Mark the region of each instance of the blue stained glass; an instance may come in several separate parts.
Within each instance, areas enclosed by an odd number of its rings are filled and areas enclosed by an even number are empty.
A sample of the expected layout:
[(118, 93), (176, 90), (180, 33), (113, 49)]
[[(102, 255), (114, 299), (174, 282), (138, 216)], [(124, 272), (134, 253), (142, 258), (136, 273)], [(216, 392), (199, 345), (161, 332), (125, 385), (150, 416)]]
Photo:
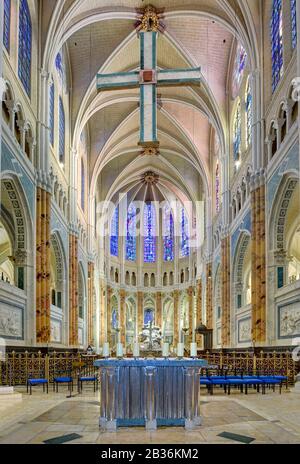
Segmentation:
[(111, 324), (112, 322), (112, 327), (113, 329), (117, 329), (118, 327), (117, 313), (116, 309), (113, 309), (112, 314), (112, 319)]
[(248, 79), (246, 90), (245, 100), (246, 102), (246, 141), (247, 147), (251, 144), (252, 138), (252, 122), (253, 118), (252, 107), (252, 96), (251, 89), (250, 80)]
[(189, 246), (188, 223), (184, 208), (182, 208), (181, 213), (181, 236), (180, 251), (181, 257), (185, 257), (189, 256), (190, 253)]
[(8, 52), (10, 51), (10, 30), (11, 10), (11, 0), (4, 0), (4, 8), (3, 27), (3, 43), (5, 47)]
[(280, 80), (282, 76), (283, 70), (283, 39), (282, 16), (282, 0), (273, 0), (272, 12), (271, 25), (271, 45), (272, 67), (272, 91), (275, 91)]
[(85, 206), (85, 172), (83, 159), (81, 159), (81, 207), (84, 212)]
[(18, 75), (28, 95), (30, 96), (31, 90), (31, 65), (32, 43), (32, 29), (31, 18), (27, 0), (20, 0), (19, 15), (19, 39), (18, 62)]
[(64, 164), (65, 154), (65, 115), (63, 103), (61, 96), (59, 99), (59, 161)]
[(117, 206), (114, 211), (111, 222), (110, 239), (110, 254), (117, 257), (118, 256), (119, 238), (119, 207)]
[(237, 48), (235, 61), (234, 68), (232, 84), (233, 97), (234, 99), (238, 95), (241, 83), (243, 78), (244, 70), (246, 66), (247, 62), (247, 54), (244, 48), (241, 44), (238, 44)]
[(152, 322), (153, 324), (154, 320), (154, 311), (151, 309), (146, 309), (144, 315), (144, 325), (148, 325), (147, 324)]
[(152, 203), (146, 203), (144, 210), (144, 262), (148, 262), (151, 263), (156, 261), (156, 219), (155, 208)]
[(164, 260), (165, 262), (169, 262), (174, 260), (174, 222), (172, 213), (169, 207), (165, 207), (163, 211), (163, 244)]
[(56, 57), (55, 61), (55, 65), (58, 73), (61, 80), (63, 80), (64, 71), (63, 68), (63, 62), (61, 53), (59, 52)]
[(53, 147), (54, 145), (54, 95), (55, 91), (54, 84), (53, 82), (50, 88), (50, 95), (49, 110), (49, 114), (50, 132), (50, 142)]
[(292, 47), (293, 49), (296, 48), (297, 42), (297, 19), (296, 15), (297, 11), (296, 6), (296, 0), (291, 0), (291, 17), (292, 35)]
[(241, 152), (241, 136), (242, 132), (241, 125), (241, 104), (239, 99), (237, 106), (234, 121), (233, 145), (233, 148), (234, 160), (237, 161)]
[(134, 205), (130, 203), (127, 213), (127, 223), (126, 228), (127, 226), (126, 237), (126, 260), (131, 261), (136, 261), (136, 209)]

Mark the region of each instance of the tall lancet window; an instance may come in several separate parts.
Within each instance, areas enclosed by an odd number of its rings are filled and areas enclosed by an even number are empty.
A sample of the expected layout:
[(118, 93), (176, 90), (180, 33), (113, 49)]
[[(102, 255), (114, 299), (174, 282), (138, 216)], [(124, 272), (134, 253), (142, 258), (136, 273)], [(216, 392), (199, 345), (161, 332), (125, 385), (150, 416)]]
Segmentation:
[(50, 87), (49, 104), (49, 115), (50, 135), (50, 143), (53, 148), (54, 145), (54, 112), (55, 94), (55, 90), (54, 83), (52, 83)]
[(241, 103), (239, 98), (236, 108), (236, 110), (234, 119), (233, 132), (233, 148), (234, 160), (235, 162), (239, 160), (240, 159), (241, 149), (241, 132), (242, 134), (241, 127)]
[(154, 205), (151, 203), (146, 203), (144, 209), (144, 263), (152, 263), (156, 261), (156, 213)]
[(131, 261), (136, 261), (136, 210), (135, 205), (131, 203), (129, 206), (127, 213), (126, 236), (126, 260)]
[(218, 213), (220, 209), (220, 174), (219, 167), (219, 163), (218, 161), (216, 165), (215, 178), (215, 186), (216, 204), (216, 212)]
[(111, 221), (110, 236), (110, 254), (117, 257), (118, 255), (119, 241), (119, 207), (117, 206), (114, 211)]
[(64, 164), (65, 156), (65, 115), (63, 103), (61, 96), (59, 99), (59, 161)]
[(252, 124), (253, 120), (252, 101), (252, 94), (251, 87), (250, 78), (248, 78), (246, 88), (245, 98), (246, 112), (246, 144), (247, 148), (251, 145), (252, 141)]
[(84, 212), (85, 209), (85, 173), (84, 162), (82, 158), (81, 161), (81, 207)]
[(162, 222), (163, 230), (163, 253), (165, 262), (169, 262), (174, 260), (174, 224), (173, 215), (170, 206), (165, 206), (163, 209), (163, 224)]
[(11, 0), (4, 0), (4, 8), (3, 27), (3, 43), (5, 47), (8, 52), (10, 51), (10, 31), (11, 11)]
[(295, 49), (297, 44), (297, 19), (296, 15), (297, 11), (296, 4), (296, 0), (291, 0), (291, 17), (292, 35), (292, 48)]
[(283, 37), (282, 14), (282, 0), (273, 0), (272, 10), (271, 25), (271, 46), (272, 68), (272, 91), (275, 91), (283, 73)]
[(189, 256), (190, 252), (189, 245), (189, 232), (188, 221), (184, 208), (182, 208), (181, 211), (181, 225), (180, 223), (181, 229), (180, 252), (180, 257), (185, 257)]
[(233, 98), (236, 98), (239, 92), (241, 84), (243, 78), (244, 70), (246, 66), (247, 62), (247, 54), (243, 46), (239, 43), (237, 46), (237, 48), (235, 60), (233, 73), (232, 80), (232, 88)]
[(20, 0), (19, 9), (19, 39), (18, 62), (18, 75), (25, 89), (25, 90), (29, 97), (31, 93), (31, 71), (32, 49), (32, 26), (30, 12), (28, 5), (27, 0)]

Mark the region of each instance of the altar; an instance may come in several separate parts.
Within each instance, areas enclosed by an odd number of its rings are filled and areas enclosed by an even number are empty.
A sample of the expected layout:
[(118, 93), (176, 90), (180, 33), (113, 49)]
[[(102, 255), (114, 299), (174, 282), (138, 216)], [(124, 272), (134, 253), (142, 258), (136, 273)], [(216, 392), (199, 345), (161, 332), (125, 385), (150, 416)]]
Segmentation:
[(107, 430), (115, 430), (119, 427), (144, 426), (150, 430), (162, 426), (184, 426), (188, 429), (201, 425), (200, 406), (200, 369), (208, 364), (205, 360), (186, 358), (181, 359), (177, 358), (109, 358), (95, 361), (94, 365), (99, 369), (100, 393), (100, 415), (99, 426)]

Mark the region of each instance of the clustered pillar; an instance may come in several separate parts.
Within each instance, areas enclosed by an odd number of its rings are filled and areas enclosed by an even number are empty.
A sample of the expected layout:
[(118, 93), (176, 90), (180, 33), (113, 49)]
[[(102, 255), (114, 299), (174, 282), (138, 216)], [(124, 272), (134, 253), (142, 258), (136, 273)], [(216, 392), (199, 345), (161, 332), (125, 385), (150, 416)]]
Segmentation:
[(179, 341), (179, 292), (178, 290), (174, 290), (173, 296), (174, 302), (174, 338), (173, 345), (176, 347)]
[(251, 184), (251, 201), (252, 223), (251, 248), (252, 298), (252, 337), (254, 343), (264, 343), (266, 339), (266, 265), (265, 220), (265, 177), (263, 171), (253, 176)]
[(208, 329), (212, 329), (213, 327), (213, 311), (212, 290), (212, 263), (210, 262), (211, 263), (207, 263), (206, 270), (206, 325)]
[(161, 292), (157, 292), (156, 295), (156, 325), (161, 328), (162, 326), (162, 296)]
[(88, 344), (90, 345), (94, 345), (95, 340), (94, 339), (94, 322), (95, 318), (94, 297), (94, 263), (89, 261), (88, 266)]
[(230, 238), (231, 237), (227, 236), (222, 239), (221, 250), (221, 269), (222, 291), (221, 297), (222, 313), (222, 347), (230, 347)]
[(69, 236), (69, 346), (78, 346), (78, 239), (75, 234), (71, 233)]
[(126, 293), (124, 289), (123, 288), (120, 292), (120, 326), (121, 330), (120, 334), (121, 338), (121, 342), (125, 347), (126, 343), (126, 307), (125, 305)]
[(46, 190), (40, 187), (37, 187), (36, 206), (36, 339), (37, 343), (50, 343), (50, 279), (50, 222), (51, 200), (51, 194)]

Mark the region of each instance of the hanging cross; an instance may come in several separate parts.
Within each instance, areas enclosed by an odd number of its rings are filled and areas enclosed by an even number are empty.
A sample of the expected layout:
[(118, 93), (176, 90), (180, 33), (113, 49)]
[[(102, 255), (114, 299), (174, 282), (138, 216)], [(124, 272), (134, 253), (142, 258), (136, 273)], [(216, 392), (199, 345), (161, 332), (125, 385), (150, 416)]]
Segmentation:
[[(144, 30), (139, 32), (140, 44), (140, 71), (136, 71), (106, 74), (97, 74), (97, 91), (140, 87), (140, 138), (139, 145), (146, 147), (158, 147), (159, 143), (157, 139), (157, 86), (182, 85), (200, 84), (201, 78), (200, 68), (178, 69), (171, 69), (157, 70), (157, 30)], [(153, 28), (153, 21), (147, 21), (147, 28)]]

